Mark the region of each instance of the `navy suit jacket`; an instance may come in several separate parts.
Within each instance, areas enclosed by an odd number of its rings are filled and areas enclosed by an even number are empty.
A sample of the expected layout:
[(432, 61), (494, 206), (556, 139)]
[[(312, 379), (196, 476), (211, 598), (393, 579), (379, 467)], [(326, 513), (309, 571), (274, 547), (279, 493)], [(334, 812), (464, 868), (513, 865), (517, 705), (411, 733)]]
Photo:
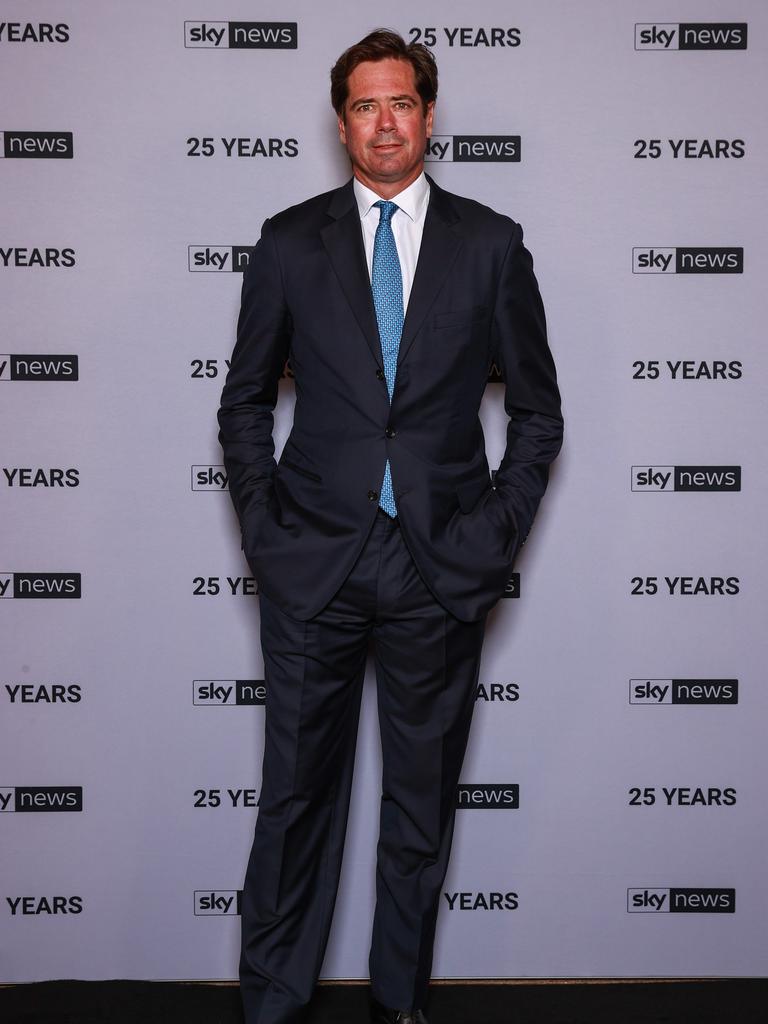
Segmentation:
[[(419, 256), (401, 339), (393, 400), (389, 402), (359, 216), (351, 182), (267, 219), (245, 273), (236, 342), (217, 417), (231, 495), (241, 524), (244, 551), (261, 590), (292, 616), (303, 621), (318, 613), (344, 581), (362, 549), (375, 515), (386, 459), (390, 460), (394, 493), (404, 539), (422, 577), (438, 601), (460, 620), (471, 621), (484, 615), (502, 595), (518, 549), (528, 533), (562, 439), (560, 402), (538, 286), (519, 224), (476, 202), (447, 193), (430, 180), (430, 195)], [(505, 453), (492, 484), (478, 412), (492, 362), (502, 370), (508, 419)], [(278, 464), (274, 460), (273, 411), (286, 357), (295, 377), (296, 402), (293, 425)]]

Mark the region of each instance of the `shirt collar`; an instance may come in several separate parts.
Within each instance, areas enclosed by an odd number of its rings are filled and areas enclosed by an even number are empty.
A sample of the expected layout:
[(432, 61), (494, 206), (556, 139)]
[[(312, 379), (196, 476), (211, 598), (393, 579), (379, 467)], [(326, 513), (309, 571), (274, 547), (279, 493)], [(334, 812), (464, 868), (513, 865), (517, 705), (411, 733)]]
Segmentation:
[[(429, 197), (429, 184), (423, 171), (418, 178), (402, 191), (391, 199), (412, 221), (416, 221), (423, 213)], [(375, 203), (383, 199), (355, 177), (353, 181), (353, 189), (361, 220), (369, 214)]]

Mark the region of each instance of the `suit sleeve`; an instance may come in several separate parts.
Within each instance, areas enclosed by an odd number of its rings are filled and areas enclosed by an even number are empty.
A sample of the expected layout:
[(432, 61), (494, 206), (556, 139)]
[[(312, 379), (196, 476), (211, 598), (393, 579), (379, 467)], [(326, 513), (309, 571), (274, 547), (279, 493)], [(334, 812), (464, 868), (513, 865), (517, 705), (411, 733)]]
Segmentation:
[(291, 319), (286, 303), (276, 244), (271, 224), (268, 219), (263, 225), (261, 237), (254, 249), (244, 276), (236, 340), (218, 411), (219, 437), (229, 481), (230, 494), (242, 527), (249, 511), (256, 506), (266, 505), (270, 498), (274, 471), (273, 412), (277, 401), (278, 385), (290, 347)]
[(533, 268), (533, 259), (523, 243), (523, 230), (516, 223), (504, 260), (499, 281), (492, 328), (495, 360), (501, 371), (505, 386), (504, 405), (508, 418), (505, 453), (495, 477), (496, 493), (516, 524), (521, 544), (525, 541), (547, 485), (549, 466), (559, 452), (562, 443), (563, 425), (555, 367), (547, 340), (545, 314)]

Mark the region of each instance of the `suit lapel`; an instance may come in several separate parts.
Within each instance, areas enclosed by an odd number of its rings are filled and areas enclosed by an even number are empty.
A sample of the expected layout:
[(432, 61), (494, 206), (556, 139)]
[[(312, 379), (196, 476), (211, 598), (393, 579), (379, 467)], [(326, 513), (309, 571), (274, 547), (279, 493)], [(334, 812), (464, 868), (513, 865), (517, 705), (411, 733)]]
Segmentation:
[[(322, 240), (344, 293), (378, 365), (382, 366), (381, 346), (366, 261), (359, 215), (351, 181), (333, 193), (327, 212), (333, 221), (321, 230)], [(399, 348), (398, 365), (403, 361), (438, 294), (462, 244), (460, 236), (454, 228), (459, 218), (447, 194), (428, 177), (431, 191), (419, 254)]]
[(363, 243), (361, 224), (351, 181), (346, 185), (335, 191), (327, 212), (334, 219), (321, 232), (322, 240), (344, 293), (378, 365), (382, 366), (381, 347)]
[(428, 177), (431, 192), (418, 259), (399, 348), (398, 366), (402, 364), (424, 320), (439, 292), (462, 244), (461, 239), (454, 227), (459, 218), (447, 194)]

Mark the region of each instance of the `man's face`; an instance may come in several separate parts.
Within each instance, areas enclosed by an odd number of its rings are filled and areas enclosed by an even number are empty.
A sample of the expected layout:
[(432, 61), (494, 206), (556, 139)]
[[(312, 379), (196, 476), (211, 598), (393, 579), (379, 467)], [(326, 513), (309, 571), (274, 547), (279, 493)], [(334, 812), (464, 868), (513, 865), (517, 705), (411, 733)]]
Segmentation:
[(348, 97), (343, 116), (338, 119), (339, 135), (348, 152), (355, 176), (383, 198), (391, 198), (414, 181), (422, 171), (427, 139), (431, 136), (434, 103), (428, 104), (426, 114), (416, 89), (414, 70), (409, 62), (392, 58), (374, 62), (367, 61), (358, 65), (348, 77)]

